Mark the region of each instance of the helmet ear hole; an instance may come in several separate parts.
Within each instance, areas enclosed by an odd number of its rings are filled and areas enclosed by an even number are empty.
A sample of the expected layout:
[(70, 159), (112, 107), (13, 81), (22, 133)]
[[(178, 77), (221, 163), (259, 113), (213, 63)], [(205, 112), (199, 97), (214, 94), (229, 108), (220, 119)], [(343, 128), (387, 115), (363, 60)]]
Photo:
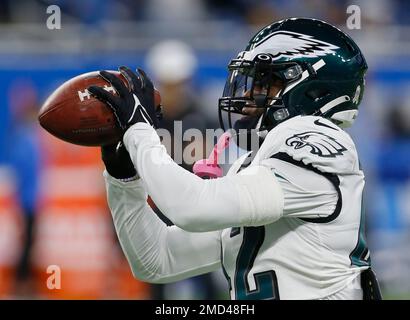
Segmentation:
[(306, 92), (305, 95), (312, 100), (316, 102), (317, 101), (321, 99), (330, 94), (329, 90), (328, 90), (324, 88), (316, 88), (318, 89), (313, 89)]

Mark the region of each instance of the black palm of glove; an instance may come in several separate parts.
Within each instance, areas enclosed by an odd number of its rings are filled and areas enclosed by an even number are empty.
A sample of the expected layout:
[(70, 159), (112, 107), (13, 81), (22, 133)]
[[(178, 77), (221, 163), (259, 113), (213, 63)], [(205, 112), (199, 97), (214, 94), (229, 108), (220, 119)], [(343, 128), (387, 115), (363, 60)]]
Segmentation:
[(102, 159), (105, 165), (106, 169), (111, 176), (117, 179), (125, 179), (135, 177), (137, 173), (128, 152), (122, 143), (122, 142), (117, 143), (119, 144), (109, 145), (101, 147)]
[(88, 91), (95, 97), (105, 103), (111, 108), (115, 115), (119, 126), (124, 132), (132, 125), (139, 122), (144, 122), (150, 124), (155, 128), (158, 127), (158, 119), (160, 115), (154, 103), (154, 87), (152, 82), (142, 69), (137, 69), (138, 75), (126, 66), (120, 66), (119, 71), (127, 81), (128, 87), (116, 76), (106, 71), (100, 71), (100, 75), (114, 87), (119, 96), (114, 95), (102, 88), (97, 86), (89, 86)]

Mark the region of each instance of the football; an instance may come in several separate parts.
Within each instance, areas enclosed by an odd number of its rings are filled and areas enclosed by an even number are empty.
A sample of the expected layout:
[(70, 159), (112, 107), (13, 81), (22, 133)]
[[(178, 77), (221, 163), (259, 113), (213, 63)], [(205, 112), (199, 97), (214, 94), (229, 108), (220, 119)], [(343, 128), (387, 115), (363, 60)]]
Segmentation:
[[(51, 134), (60, 139), (70, 143), (85, 146), (100, 146), (112, 144), (118, 142), (122, 136), (122, 132), (118, 127), (113, 113), (107, 105), (95, 98), (88, 92), (87, 88), (92, 85), (101, 86), (113, 94), (117, 94), (114, 88), (106, 80), (101, 77), (97, 71), (94, 71), (77, 76), (64, 83), (53, 92), (47, 99), (42, 106), (39, 112), (38, 119), (41, 126)], [(155, 102), (157, 106), (161, 103), (159, 92), (155, 89)], [(118, 71), (110, 71), (118, 77), (126, 84), (126, 80)]]

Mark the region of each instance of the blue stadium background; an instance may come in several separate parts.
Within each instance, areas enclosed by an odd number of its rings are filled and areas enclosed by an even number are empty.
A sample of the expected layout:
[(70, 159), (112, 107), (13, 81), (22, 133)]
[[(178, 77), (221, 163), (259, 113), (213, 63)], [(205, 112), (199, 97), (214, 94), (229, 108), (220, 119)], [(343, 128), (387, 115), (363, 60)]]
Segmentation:
[[(409, 4), (405, 1), (355, 1), (361, 7), (361, 30), (348, 30), (345, 23), (349, 1), (304, 1), (255, 1), (251, 5), (244, 1), (191, 1), (197, 5), (187, 5), (188, 1), (179, 1), (181, 11), (166, 12), (166, 8), (172, 8), (172, 1), (151, 1), (2, 1), (0, 8), (0, 130), (0, 164), (9, 163), (8, 152), (12, 143), (9, 130), (13, 120), (9, 96), (14, 84), (27, 80), (37, 93), (40, 103), (60, 84), (74, 76), (88, 71), (104, 69), (115, 69), (120, 65), (146, 68), (146, 55), (151, 45), (168, 38), (178, 38), (192, 46), (199, 65), (193, 76), (193, 88), (209, 116), (215, 119), (217, 97), (222, 91), (228, 61), (245, 45), (246, 41), (260, 25), (287, 16), (309, 16), (324, 19), (336, 24), (352, 35), (363, 49), (369, 65), (365, 95), (356, 124), (349, 131), (357, 143), (360, 158), (367, 177), (366, 182), (367, 234), (372, 255), (372, 260), (387, 298), (410, 298), (410, 78)], [(45, 9), (50, 4), (60, 5), (62, 10), (62, 30), (48, 30), (45, 25), (46, 16)], [(64, 41), (70, 43), (75, 40), (79, 48), (64, 49)], [(109, 43), (102, 47), (99, 41)]]

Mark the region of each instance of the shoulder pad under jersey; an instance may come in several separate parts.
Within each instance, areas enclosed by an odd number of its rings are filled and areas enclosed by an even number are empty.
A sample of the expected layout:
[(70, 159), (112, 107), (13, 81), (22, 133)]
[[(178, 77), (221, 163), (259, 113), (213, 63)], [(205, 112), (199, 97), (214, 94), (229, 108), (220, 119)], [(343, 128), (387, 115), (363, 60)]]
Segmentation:
[(306, 165), (310, 165), (323, 172), (339, 174), (343, 173), (347, 174), (359, 171), (359, 163), (356, 148), (353, 141), (347, 133), (330, 121), (324, 118), (315, 116), (297, 116), (286, 121), (280, 124), (268, 133), (262, 145), (252, 163), (257, 163), (266, 159), (271, 158), (289, 157), (296, 161), (301, 161)]

